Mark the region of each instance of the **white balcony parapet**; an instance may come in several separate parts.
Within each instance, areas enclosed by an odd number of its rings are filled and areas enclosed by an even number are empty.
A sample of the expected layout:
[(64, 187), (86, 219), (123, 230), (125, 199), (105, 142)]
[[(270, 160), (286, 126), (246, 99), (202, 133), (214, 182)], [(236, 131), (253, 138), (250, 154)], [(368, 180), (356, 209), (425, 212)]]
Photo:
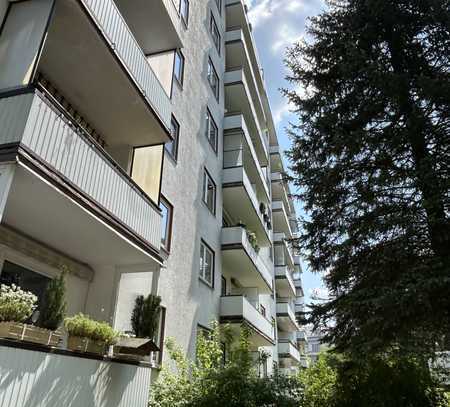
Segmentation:
[(276, 266), (275, 269), (275, 279), (278, 280), (283, 280), (287, 281), (287, 284), (292, 294), (291, 295), (295, 296), (296, 291), (296, 287), (295, 287), (293, 278), (291, 272), (287, 266)]
[[(277, 302), (276, 306), (277, 318), (287, 322), (284, 324), (283, 330), (294, 331), (298, 331), (299, 327), (296, 320), (295, 313), (290, 303), (286, 302)], [(279, 324), (280, 326), (280, 321)]]
[[(242, 249), (248, 257), (252, 263), (267, 287), (272, 291), (273, 287), (272, 278), (272, 274), (261, 257), (251, 245), (247, 237), (247, 234), (245, 229), (241, 227), (222, 228), (222, 246), (223, 250), (227, 250), (231, 248), (242, 248)], [(250, 273), (250, 270), (245, 270), (245, 272)], [(250, 279), (250, 275), (246, 278)]]
[(261, 335), (266, 338), (268, 342), (274, 343), (274, 329), (272, 323), (267, 319), (243, 296), (237, 295), (239, 296), (227, 296), (221, 297), (220, 314), (221, 322), (236, 322), (240, 323), (244, 322), (248, 324)]
[(8, 124), (0, 134), (0, 144), (16, 143), (36, 159), (79, 190), (106, 212), (111, 215), (158, 251), (161, 240), (161, 214), (158, 208), (122, 169), (79, 127), (72, 122), (43, 95), (38, 90), (33, 92), (0, 99), (0, 122)]
[(296, 346), (295, 346), (289, 341), (281, 339), (279, 339), (278, 344), (278, 353), (280, 358), (289, 358), (293, 359), (297, 362), (300, 362), (301, 357), (299, 351)]
[(146, 57), (113, 0), (80, 0), (88, 12), (97, 24), (100, 30), (111, 48), (122, 63), (144, 97), (159, 117), (161, 121), (167, 129), (170, 129), (171, 115), (171, 102), (164, 89), (148, 62)]
[(46, 352), (37, 350), (6, 346), (0, 345), (0, 375), (2, 382), (0, 389), (0, 398), (2, 407), (23, 407), (34, 406), (57, 407), (65, 406), (114, 407), (146, 407), (148, 402), (148, 393), (151, 381), (151, 369), (147, 367), (93, 358), (84, 358), (69, 352), (59, 351)]

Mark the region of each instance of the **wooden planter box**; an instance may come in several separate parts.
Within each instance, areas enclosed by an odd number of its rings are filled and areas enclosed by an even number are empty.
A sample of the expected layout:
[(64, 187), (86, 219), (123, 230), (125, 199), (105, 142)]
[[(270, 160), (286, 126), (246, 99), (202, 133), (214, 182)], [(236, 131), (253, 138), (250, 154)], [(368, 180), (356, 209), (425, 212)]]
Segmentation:
[(151, 352), (159, 351), (159, 349), (152, 340), (143, 338), (120, 338), (117, 343), (117, 344), (113, 346), (113, 357), (120, 359), (130, 360), (137, 361), (141, 361), (145, 359), (150, 357)]
[(0, 322), (0, 338), (16, 340), (34, 343), (47, 346), (56, 346), (62, 341), (62, 334), (59, 330), (53, 331), (31, 325), (15, 322)]
[(104, 355), (106, 351), (106, 346), (104, 342), (95, 341), (88, 338), (82, 337), (71, 336), (69, 335), (67, 344), (67, 348), (73, 351), (85, 353), (91, 353), (100, 355)]

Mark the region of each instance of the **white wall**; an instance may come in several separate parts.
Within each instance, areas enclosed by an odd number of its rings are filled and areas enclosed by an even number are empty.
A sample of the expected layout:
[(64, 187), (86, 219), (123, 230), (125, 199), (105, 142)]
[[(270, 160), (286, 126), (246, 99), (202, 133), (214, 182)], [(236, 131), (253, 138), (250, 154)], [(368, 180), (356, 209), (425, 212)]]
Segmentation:
[(154, 72), (158, 78), (164, 89), (166, 93), (169, 97), (171, 96), (172, 84), (172, 79), (174, 59), (174, 51), (168, 51), (148, 56), (147, 59)]

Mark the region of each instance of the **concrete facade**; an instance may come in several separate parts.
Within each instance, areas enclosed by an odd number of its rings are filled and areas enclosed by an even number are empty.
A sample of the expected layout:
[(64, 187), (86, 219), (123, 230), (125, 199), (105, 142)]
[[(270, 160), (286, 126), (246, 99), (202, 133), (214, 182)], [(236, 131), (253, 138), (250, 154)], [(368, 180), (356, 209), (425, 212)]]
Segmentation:
[[(195, 355), (197, 330), (208, 328), (214, 320), (229, 325), (237, 338), (244, 323), (251, 328), (251, 349), (258, 359), (261, 352), (270, 357), (259, 368), (262, 375), (271, 374), (277, 366), (293, 374), (301, 365), (297, 336), (298, 305), (303, 295), (300, 264), (289, 242), (297, 232), (295, 210), (285, 172), (254, 39), (244, 0), (135, 0), (36, 0), (14, 1), (0, 0), (0, 67), (0, 133), (0, 281), (26, 281), (26, 275), (41, 285), (67, 268), (68, 315), (82, 312), (110, 324), (117, 330), (129, 332), (131, 315), (137, 295), (159, 294), (165, 309), (158, 336), (173, 337), (192, 359)], [(95, 405), (122, 406), (118, 398), (110, 405), (104, 393), (110, 380), (131, 393), (137, 388), (143, 388), (159, 374), (154, 364), (169, 363), (165, 351), (162, 360), (149, 359), (146, 366), (126, 366), (126, 374), (120, 378), (120, 363), (110, 358), (94, 363), (64, 349), (50, 349), (51, 357), (42, 354), (49, 351), (0, 340), (0, 353), (14, 346), (25, 367), (28, 351), (40, 366), (59, 364), (68, 356), (79, 375), (86, 369), (96, 378), (96, 369), (108, 369), (99, 386), (71, 389), (97, 401)], [(14, 389), (22, 384), (18, 379), (0, 391), (0, 401), (5, 394), (18, 406), (32, 405), (30, 381), (20, 395)], [(175, 158), (167, 149), (174, 143), (171, 128), (174, 119), (180, 128)], [(0, 363), (0, 372), (20, 378), (20, 368)], [(216, 146), (209, 141), (207, 122), (217, 125)], [(212, 65), (217, 75), (218, 98), (208, 80)], [(132, 405), (145, 407), (147, 393), (136, 393)], [(180, 54), (184, 62), (182, 80), (176, 79)], [(36, 380), (51, 385), (58, 377), (38, 376)], [(203, 200), (204, 190), (216, 192), (209, 205)], [(55, 392), (54, 403), (74, 402)], [(173, 209), (170, 218), (165, 217), (162, 208), (167, 204)], [(213, 280), (207, 281), (213, 256)], [(160, 243), (169, 237), (170, 246)]]

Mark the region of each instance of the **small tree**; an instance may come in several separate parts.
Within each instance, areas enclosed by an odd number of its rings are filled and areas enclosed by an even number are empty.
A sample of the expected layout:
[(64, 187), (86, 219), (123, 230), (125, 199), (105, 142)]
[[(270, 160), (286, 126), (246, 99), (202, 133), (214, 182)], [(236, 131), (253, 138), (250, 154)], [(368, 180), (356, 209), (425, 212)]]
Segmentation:
[(161, 297), (151, 294), (146, 297), (142, 296), (143, 295), (136, 297), (135, 306), (132, 313), (131, 321), (133, 332), (136, 337), (154, 339), (157, 332), (161, 309)]
[[(244, 324), (239, 340), (234, 345), (228, 327), (220, 327), (215, 322), (209, 335), (198, 335), (196, 361), (189, 361), (171, 338), (166, 343), (166, 347), (178, 370), (174, 373), (164, 368), (158, 381), (152, 385), (150, 407), (179, 407), (183, 406), (192, 407), (261, 407), (265, 406), (290, 407), (300, 407), (301, 391), (297, 378), (288, 378), (277, 374), (269, 378), (260, 378), (250, 352), (250, 331)], [(229, 357), (225, 362), (223, 356), (223, 342), (229, 351)]]
[(66, 275), (68, 271), (66, 267), (64, 266), (61, 273), (57, 278), (53, 279), (48, 283), (43, 297), (38, 319), (37, 326), (51, 330), (56, 330), (61, 324), (65, 316), (67, 305), (65, 298), (66, 296)]

